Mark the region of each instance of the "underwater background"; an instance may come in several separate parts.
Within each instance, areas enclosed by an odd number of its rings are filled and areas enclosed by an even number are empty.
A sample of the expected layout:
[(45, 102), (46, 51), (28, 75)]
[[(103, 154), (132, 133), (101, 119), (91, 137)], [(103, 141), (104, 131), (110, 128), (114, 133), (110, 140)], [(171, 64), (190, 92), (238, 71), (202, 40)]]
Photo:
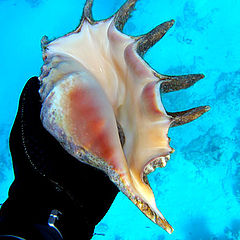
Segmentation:
[[(176, 150), (165, 168), (157, 170), (148, 176), (153, 189), (159, 209), (176, 230), (170, 235), (146, 218), (123, 194), (119, 193), (109, 211), (103, 219), (96, 227), (93, 240), (240, 240), (240, 100), (240, 0), (234, 0), (139, 0), (132, 15), (125, 27), (124, 34), (139, 35), (147, 32), (157, 25), (167, 20), (176, 19), (175, 24), (159, 43), (149, 50), (145, 57), (146, 61), (159, 72), (164, 74), (175, 75), (194, 73), (204, 73), (206, 77), (188, 89), (163, 95), (163, 102), (166, 109), (171, 112), (184, 110), (201, 105), (211, 105), (211, 110), (200, 118), (186, 125), (170, 129), (171, 146)], [(0, 43), (1, 49), (0, 56), (0, 79), (1, 83), (0, 92), (0, 204), (6, 200), (9, 187), (14, 178), (8, 144), (8, 139), (17, 109), (19, 96), (24, 85), (30, 77), (39, 75), (42, 62), (40, 44), (41, 36), (46, 35), (51, 39), (62, 35), (74, 29), (78, 25), (85, 0), (0, 0), (0, 14), (1, 32)], [(93, 8), (93, 15), (95, 19), (101, 19), (109, 17), (121, 6), (124, 0), (95, 0)]]

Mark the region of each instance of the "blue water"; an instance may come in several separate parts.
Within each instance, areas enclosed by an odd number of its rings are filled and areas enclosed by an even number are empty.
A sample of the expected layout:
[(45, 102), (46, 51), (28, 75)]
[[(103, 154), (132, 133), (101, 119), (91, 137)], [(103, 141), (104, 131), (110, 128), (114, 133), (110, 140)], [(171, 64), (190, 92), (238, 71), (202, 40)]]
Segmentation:
[[(148, 63), (161, 73), (175, 75), (194, 73), (204, 73), (206, 77), (189, 89), (167, 94), (163, 96), (164, 105), (168, 111), (179, 111), (202, 105), (210, 105), (212, 109), (201, 118), (189, 124), (170, 130), (171, 146), (176, 149), (165, 169), (159, 169), (150, 175), (150, 182), (156, 197), (156, 201), (159, 208), (175, 229), (173, 234), (169, 235), (145, 217), (123, 194), (119, 193), (111, 208), (102, 221), (96, 226), (94, 240), (135, 240), (235, 240), (240, 239), (240, 108), (239, 100), (240, 94), (240, 0), (217, 0), (213, 1), (201, 0), (139, 0), (136, 10), (126, 26), (124, 32), (133, 35), (145, 33), (161, 22), (172, 19), (176, 20), (175, 25), (161, 41), (151, 49), (145, 57)], [(44, 35), (54, 38), (71, 31), (78, 25), (84, 0), (0, 0), (0, 15), (1, 31), (0, 44), (1, 48), (0, 69), (1, 82), (0, 95), (0, 203), (7, 199), (7, 191), (13, 179), (13, 174), (8, 145), (8, 136), (16, 113), (19, 95), (24, 84), (29, 77), (39, 74), (42, 62), (41, 58), (40, 39)], [(124, 1), (116, 0), (109, 0), (106, 8), (106, 0), (95, 0), (94, 9), (94, 15), (96, 19), (106, 18), (115, 12)]]

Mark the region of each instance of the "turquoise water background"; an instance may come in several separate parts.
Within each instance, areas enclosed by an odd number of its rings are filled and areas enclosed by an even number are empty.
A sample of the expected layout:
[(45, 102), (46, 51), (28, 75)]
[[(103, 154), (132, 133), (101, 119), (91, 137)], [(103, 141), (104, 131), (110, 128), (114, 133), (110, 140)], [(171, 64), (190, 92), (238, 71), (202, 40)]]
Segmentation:
[[(144, 59), (162, 74), (178, 75), (192, 73), (204, 73), (206, 77), (189, 89), (163, 95), (163, 103), (168, 111), (179, 111), (202, 105), (211, 105), (211, 111), (192, 123), (179, 127), (170, 129), (171, 145), (176, 150), (165, 168), (157, 170), (149, 176), (150, 182), (156, 197), (156, 201), (159, 208), (175, 229), (173, 234), (169, 235), (145, 217), (123, 194), (119, 193), (111, 208), (104, 218), (96, 227), (93, 240), (151, 240), (240, 240), (240, 101), (240, 0), (218, 0), (214, 1), (200, 0), (139, 0), (136, 6), (136, 10), (124, 29), (125, 34), (138, 35), (147, 32), (160, 23), (172, 19), (176, 20), (174, 27), (166, 34), (164, 38), (149, 51)], [(7, 197), (7, 191), (13, 179), (13, 174), (8, 145), (8, 136), (16, 113), (19, 95), (26, 81), (31, 77), (39, 74), (42, 63), (40, 44), (41, 37), (46, 34), (50, 39), (64, 34), (74, 29), (78, 24), (81, 16), (84, 0), (0, 0), (0, 21), (1, 31), (0, 44), (1, 48), (0, 57), (0, 74), (1, 78), (0, 101), (0, 203), (4, 202)], [(95, 19), (106, 18), (113, 14), (124, 1), (116, 0), (95, 0), (93, 10)]]

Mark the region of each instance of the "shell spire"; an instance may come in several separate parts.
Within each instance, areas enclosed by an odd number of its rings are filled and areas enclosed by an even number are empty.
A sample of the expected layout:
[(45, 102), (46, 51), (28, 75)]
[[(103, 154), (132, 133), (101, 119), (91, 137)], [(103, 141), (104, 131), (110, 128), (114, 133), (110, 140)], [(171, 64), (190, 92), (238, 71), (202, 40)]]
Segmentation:
[(178, 126), (190, 122), (210, 109), (206, 106), (196, 108), (181, 112), (171, 113), (166, 111), (161, 101), (161, 94), (188, 88), (204, 76), (200, 74), (192, 74), (180, 76), (169, 76), (158, 73), (147, 64), (142, 57), (148, 49), (161, 39), (174, 24), (174, 19), (159, 25), (148, 33), (137, 37), (129, 36), (121, 32), (124, 26), (135, 7), (137, 0), (127, 0), (112, 17), (101, 21), (94, 21), (92, 14), (93, 0), (87, 0), (84, 7), (82, 17), (79, 25), (74, 31), (49, 42), (46, 36), (42, 38), (42, 48), (44, 64), (39, 79), (41, 83), (40, 93), (42, 101), (41, 118), (44, 127), (53, 135), (66, 151), (80, 161), (104, 171), (117, 186), (146, 216), (169, 233), (173, 233), (173, 228), (167, 221), (157, 207), (153, 193), (146, 176), (158, 167), (165, 167), (173, 150), (169, 145), (168, 131), (169, 127)]

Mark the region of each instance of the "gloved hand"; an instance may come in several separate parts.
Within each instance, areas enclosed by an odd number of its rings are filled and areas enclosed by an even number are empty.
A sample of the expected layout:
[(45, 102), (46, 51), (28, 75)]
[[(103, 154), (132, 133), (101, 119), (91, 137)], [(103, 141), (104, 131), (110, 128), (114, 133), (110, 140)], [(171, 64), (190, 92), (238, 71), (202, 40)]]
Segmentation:
[[(39, 82), (37, 77), (34, 77), (29, 80), (24, 88), (20, 99), (18, 111), (10, 136), (10, 147), (13, 163), (15, 178), (9, 192), (9, 197), (3, 205), (1, 209), (0, 215), (4, 221), (0, 222), (0, 234), (18, 234), (19, 232), (30, 231), (32, 224), (47, 224), (51, 210), (56, 209), (62, 213), (56, 224), (62, 235), (64, 240), (72, 239), (91, 239), (95, 225), (101, 220), (108, 210), (118, 192), (117, 188), (102, 171), (80, 162), (68, 154), (52, 136), (44, 129), (40, 120), (41, 100), (38, 92), (39, 88)], [(30, 233), (19, 235), (23, 237), (34, 236)]]

